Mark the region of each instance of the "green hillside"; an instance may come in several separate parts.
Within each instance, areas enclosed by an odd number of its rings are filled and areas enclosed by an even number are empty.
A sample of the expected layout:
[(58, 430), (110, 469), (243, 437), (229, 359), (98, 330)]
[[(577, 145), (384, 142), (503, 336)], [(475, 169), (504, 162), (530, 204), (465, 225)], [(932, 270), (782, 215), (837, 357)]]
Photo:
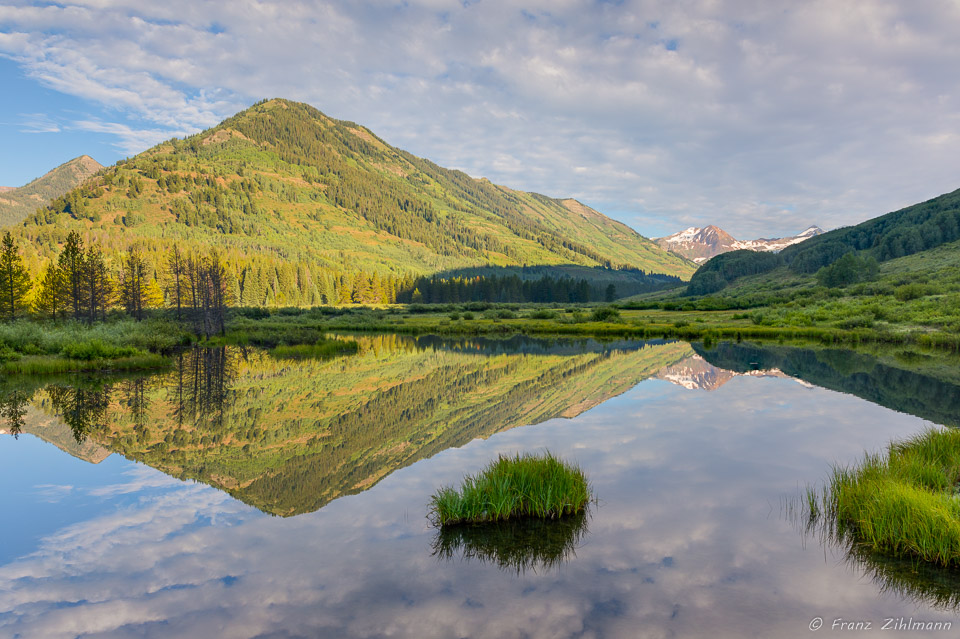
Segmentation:
[(81, 184), (103, 167), (91, 157), (85, 155), (73, 159), (53, 169), (42, 176), (21, 187), (0, 190), (0, 228), (19, 223), (35, 212), (38, 208), (46, 206), (53, 200), (62, 196)]
[(309, 105), (277, 99), (257, 104), (209, 130), (182, 140), (171, 140), (112, 167), (24, 221), (17, 232), (29, 242), (27, 262), (34, 273), (59, 250), (70, 230), (81, 229), (87, 242), (98, 242), (113, 259), (133, 243), (140, 243), (154, 266), (165, 263), (165, 253), (175, 241), (185, 249), (219, 247), (229, 264), (236, 302), (246, 306), (392, 301), (398, 289), (414, 278), (466, 268), (572, 264), (591, 268), (601, 280), (603, 271), (663, 273), (687, 278), (695, 265), (664, 251), (629, 228), (571, 199), (561, 200), (513, 190), (442, 167), (391, 146), (360, 125), (331, 119)]
[(760, 254), (749, 251), (737, 251), (720, 255), (703, 264), (691, 279), (687, 292), (691, 295), (711, 294), (721, 290), (739, 278), (774, 271), (784, 266), (791, 274), (800, 275), (817, 273), (824, 269), (833, 269), (821, 273), (820, 282), (828, 286), (845, 285), (873, 278), (873, 265), (934, 249), (960, 239), (960, 189), (932, 199), (867, 221), (855, 226), (836, 229), (787, 248), (778, 254)]
[(339, 496), (364, 491), (395, 470), (449, 448), (508, 429), (560, 417), (573, 417), (624, 391), (692, 353), (687, 343), (634, 343), (556, 342), (524, 339), (519, 344), (480, 339), (444, 340), (387, 335), (360, 339), (361, 351), (357, 356), (326, 361), (274, 359), (261, 353), (218, 348), (185, 354), (175, 372), (156, 378), (123, 381), (93, 389), (50, 387), (34, 394), (33, 403), (46, 412), (63, 415), (87, 430), (88, 440), (173, 475), (211, 484), (264, 511), (285, 516), (316, 510)]

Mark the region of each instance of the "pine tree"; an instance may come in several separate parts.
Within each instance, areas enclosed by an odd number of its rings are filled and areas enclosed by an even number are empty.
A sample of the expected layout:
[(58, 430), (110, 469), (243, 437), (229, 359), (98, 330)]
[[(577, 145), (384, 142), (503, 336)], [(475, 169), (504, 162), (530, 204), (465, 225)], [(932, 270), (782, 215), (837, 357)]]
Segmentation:
[(98, 319), (105, 319), (105, 313), (112, 300), (113, 286), (100, 246), (92, 245), (86, 252), (83, 257), (82, 279), (80, 307), (87, 320), (91, 324)]
[(177, 321), (182, 320), (181, 311), (185, 293), (184, 286), (184, 280), (186, 269), (186, 262), (178, 244), (174, 244), (168, 257), (168, 271), (169, 277), (168, 296), (171, 306), (175, 306), (177, 310)]
[(62, 275), (63, 290), (62, 295), (66, 308), (72, 310), (75, 319), (80, 319), (83, 307), (84, 293), (84, 265), (85, 253), (82, 239), (77, 231), (72, 231), (68, 236), (63, 250), (58, 259), (58, 269)]
[(30, 288), (30, 280), (27, 272), (12, 236), (8, 230), (3, 239), (0, 251), (0, 306), (4, 315), (9, 319), (13, 319), (17, 312), (24, 309), (26, 296)]
[(65, 282), (62, 271), (55, 262), (51, 261), (47, 265), (39, 279), (37, 290), (34, 301), (34, 309), (37, 313), (50, 316), (55, 322), (58, 318), (58, 314), (66, 313), (65, 288)]

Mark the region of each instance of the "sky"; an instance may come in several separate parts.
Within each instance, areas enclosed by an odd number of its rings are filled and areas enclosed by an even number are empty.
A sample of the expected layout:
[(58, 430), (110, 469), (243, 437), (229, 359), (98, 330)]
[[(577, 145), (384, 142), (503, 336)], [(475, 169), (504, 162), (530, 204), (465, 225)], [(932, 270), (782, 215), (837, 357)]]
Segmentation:
[(826, 229), (852, 224), (960, 188), (960, 2), (956, 0), (749, 0), (551, 0), (263, 1), (201, 2), (197, 0), (65, 0), (56, 3), (0, 0), (0, 185), (19, 186), (74, 156), (88, 154), (107, 165), (165, 140), (198, 132), (263, 98), (284, 97), (309, 103), (331, 116), (364, 124), (389, 143), (446, 166), (514, 188), (578, 199), (652, 237), (713, 223), (742, 239), (791, 235), (815, 223)]

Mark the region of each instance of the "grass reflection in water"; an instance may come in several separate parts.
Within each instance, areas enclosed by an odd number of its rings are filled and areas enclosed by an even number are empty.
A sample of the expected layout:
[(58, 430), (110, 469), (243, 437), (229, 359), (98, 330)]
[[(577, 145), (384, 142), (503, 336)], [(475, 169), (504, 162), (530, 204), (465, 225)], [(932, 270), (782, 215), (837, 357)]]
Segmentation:
[(432, 543), (432, 555), (447, 561), (459, 556), (464, 560), (475, 560), (496, 565), (499, 569), (515, 571), (519, 574), (530, 570), (537, 572), (550, 570), (574, 557), (578, 548), (588, 533), (589, 512), (585, 510), (578, 513), (551, 520), (531, 518), (517, 519), (473, 525), (447, 526), (439, 530)]

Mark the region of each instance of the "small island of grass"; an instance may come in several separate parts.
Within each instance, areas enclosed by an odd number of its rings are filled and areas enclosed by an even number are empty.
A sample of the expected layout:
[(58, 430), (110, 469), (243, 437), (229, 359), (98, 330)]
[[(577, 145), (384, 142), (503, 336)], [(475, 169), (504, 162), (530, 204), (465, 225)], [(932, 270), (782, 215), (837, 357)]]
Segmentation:
[(835, 468), (828, 484), (821, 493), (809, 488), (807, 497), (812, 519), (822, 518), (832, 537), (863, 550), (917, 559), (943, 566), (960, 567), (960, 495), (957, 490), (960, 479), (960, 431), (949, 429), (932, 429), (905, 441), (892, 443), (887, 454), (872, 454), (853, 467)]
[(541, 455), (517, 455), (513, 457), (500, 457), (477, 475), (465, 477), (459, 490), (449, 487), (442, 488), (431, 498), (429, 519), (437, 526), (486, 523), (523, 518), (555, 519), (584, 511), (590, 499), (590, 489), (585, 475), (579, 467), (558, 459), (548, 452)]

